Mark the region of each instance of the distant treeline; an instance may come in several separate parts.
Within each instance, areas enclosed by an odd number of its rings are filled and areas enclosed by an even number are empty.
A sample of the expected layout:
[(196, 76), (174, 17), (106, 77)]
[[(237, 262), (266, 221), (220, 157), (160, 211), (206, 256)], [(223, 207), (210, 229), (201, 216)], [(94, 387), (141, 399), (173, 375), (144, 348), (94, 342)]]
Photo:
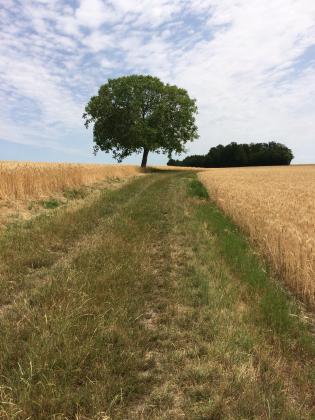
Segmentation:
[(183, 161), (170, 159), (166, 165), (173, 166), (208, 167), (229, 167), (252, 166), (285, 165), (289, 165), (294, 157), (292, 151), (283, 144), (274, 142), (264, 143), (238, 144), (235, 141), (225, 146), (221, 145), (211, 148), (207, 155), (195, 155), (187, 156)]

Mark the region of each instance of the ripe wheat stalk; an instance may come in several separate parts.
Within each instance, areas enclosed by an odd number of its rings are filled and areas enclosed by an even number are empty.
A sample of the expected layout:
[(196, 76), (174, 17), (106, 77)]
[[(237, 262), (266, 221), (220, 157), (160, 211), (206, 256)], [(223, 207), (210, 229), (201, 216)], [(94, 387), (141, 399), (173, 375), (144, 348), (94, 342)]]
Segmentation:
[(137, 174), (140, 170), (138, 167), (130, 165), (113, 165), (91, 164), (75, 164), (53, 163), (10, 162), (0, 162), (0, 200), (14, 200), (37, 199), (67, 189), (88, 185), (106, 178), (123, 178)]
[(245, 230), (271, 264), (276, 273), (285, 281), (288, 286), (310, 304), (315, 306), (315, 166), (307, 166), (242, 168), (212, 169), (198, 174), (199, 178), (204, 184), (212, 197), (223, 211)]

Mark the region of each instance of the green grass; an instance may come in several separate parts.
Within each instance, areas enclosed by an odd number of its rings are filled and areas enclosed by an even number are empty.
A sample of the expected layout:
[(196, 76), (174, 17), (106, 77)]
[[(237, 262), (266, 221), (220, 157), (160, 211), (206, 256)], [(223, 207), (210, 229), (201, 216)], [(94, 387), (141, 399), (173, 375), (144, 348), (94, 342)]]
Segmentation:
[(52, 198), (48, 200), (41, 201), (41, 205), (46, 209), (54, 209), (60, 206), (62, 203), (58, 200), (54, 198)]
[(208, 193), (206, 189), (203, 185), (204, 184), (200, 183), (197, 179), (192, 179), (190, 182), (188, 190), (189, 195), (193, 197), (196, 197), (201, 199), (205, 199), (209, 198)]
[(0, 373), (0, 418), (87, 419), (171, 419), (176, 418), (199, 419), (312, 419), (313, 356), (308, 329), (301, 319), (298, 304), (269, 277), (264, 267), (236, 227), (208, 200), (204, 189), (193, 174), (185, 172), (157, 172), (139, 178), (116, 191), (106, 191), (92, 202), (70, 212), (62, 208), (24, 224), (10, 227), (0, 238)]

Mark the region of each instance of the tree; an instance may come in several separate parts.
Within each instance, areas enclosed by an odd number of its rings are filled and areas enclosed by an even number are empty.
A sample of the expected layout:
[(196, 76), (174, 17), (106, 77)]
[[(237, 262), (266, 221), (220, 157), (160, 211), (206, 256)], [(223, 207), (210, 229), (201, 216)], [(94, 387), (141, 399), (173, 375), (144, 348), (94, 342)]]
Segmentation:
[(87, 128), (94, 122), (93, 132), (94, 154), (99, 151), (112, 152), (114, 158), (120, 162), (126, 157), (135, 152), (139, 153), (143, 150), (142, 167), (146, 167), (148, 154), (150, 151), (168, 153), (170, 158), (172, 152), (183, 153), (185, 143), (198, 138), (197, 129), (195, 122), (195, 115), (197, 111), (196, 101), (190, 98), (186, 90), (163, 83), (156, 77), (139, 75), (131, 75), (113, 79), (109, 79), (107, 83), (101, 86), (97, 96), (92, 97), (85, 108), (83, 116)]
[(274, 142), (264, 143), (237, 144), (235, 141), (225, 146), (221, 145), (211, 148), (206, 156), (198, 155), (187, 156), (184, 160), (171, 161), (172, 163), (168, 162), (168, 165), (172, 164), (173, 166), (226, 167), (249, 166), (274, 165), (289, 165), (294, 157), (292, 151), (283, 144)]

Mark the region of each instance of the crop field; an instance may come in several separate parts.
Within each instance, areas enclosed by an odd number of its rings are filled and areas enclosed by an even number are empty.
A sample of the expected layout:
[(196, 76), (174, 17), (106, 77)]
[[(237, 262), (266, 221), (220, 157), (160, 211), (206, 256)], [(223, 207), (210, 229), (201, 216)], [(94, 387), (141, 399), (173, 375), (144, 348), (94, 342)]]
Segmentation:
[(123, 178), (135, 175), (140, 172), (140, 168), (130, 165), (113, 165), (91, 164), (75, 164), (53, 163), (10, 162), (2, 161), (0, 164), (0, 200), (14, 200), (37, 199), (48, 196), (54, 193), (64, 190), (92, 184), (105, 178)]
[(245, 230), (263, 255), (268, 259), (277, 275), (281, 277), (289, 288), (300, 295), (305, 301), (314, 306), (315, 302), (315, 166), (307, 166), (243, 168), (211, 169), (198, 175), (212, 197), (223, 211), (236, 223)]

